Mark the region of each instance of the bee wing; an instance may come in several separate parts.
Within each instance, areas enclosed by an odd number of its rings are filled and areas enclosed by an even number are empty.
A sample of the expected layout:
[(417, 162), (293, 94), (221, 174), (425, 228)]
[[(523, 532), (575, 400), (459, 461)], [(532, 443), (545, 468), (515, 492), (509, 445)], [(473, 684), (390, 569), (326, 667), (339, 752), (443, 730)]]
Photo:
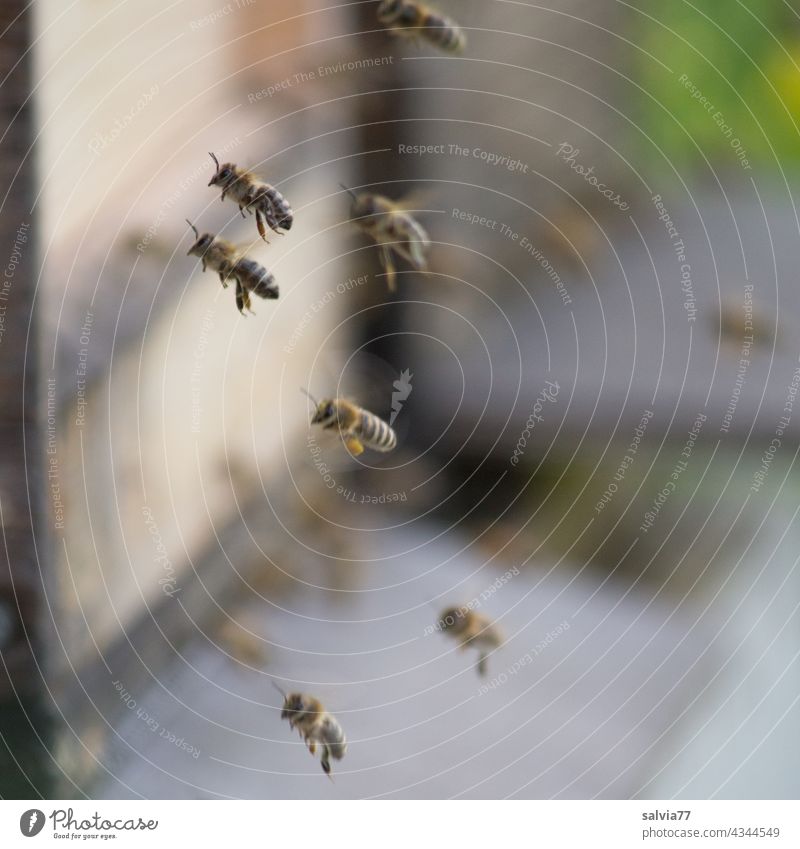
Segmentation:
[(435, 200), (436, 194), (435, 190), (430, 187), (416, 187), (404, 193), (400, 199), (392, 202), (399, 211), (406, 211), (425, 212), (431, 207)]
[(409, 239), (392, 244), (391, 248), (412, 265), (418, 271), (425, 271), (427, 268), (427, 260), (424, 254), (424, 250), (429, 243), (426, 236), (426, 241), (413, 240)]
[(257, 247), (261, 244), (260, 239), (258, 239), (245, 242), (237, 242), (232, 244), (233, 253), (231, 258), (233, 263), (237, 263), (243, 259), (248, 259), (252, 258), (253, 249)]
[(380, 245), (380, 252), (381, 264), (385, 271), (388, 287), (390, 292), (396, 291), (396, 272), (390, 248), (384, 245)]

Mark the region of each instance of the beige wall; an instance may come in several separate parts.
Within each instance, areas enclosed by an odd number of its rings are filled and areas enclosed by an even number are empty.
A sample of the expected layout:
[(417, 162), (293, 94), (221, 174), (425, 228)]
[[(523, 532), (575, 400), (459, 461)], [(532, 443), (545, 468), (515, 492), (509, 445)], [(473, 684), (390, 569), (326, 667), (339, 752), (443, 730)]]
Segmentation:
[[(320, 36), (320, 17), (304, 14), (314, 3), (274, 2), (237, 7), (234, 0), (205, 0), (173, 6), (151, 1), (117, 6), (86, 0), (71, 5), (69, 14), (54, 0), (39, 3), (37, 52), (44, 267), (45, 361), (58, 401), (54, 459), (60, 496), (51, 498), (60, 591), (56, 612), (69, 663), (80, 665), (97, 657), (94, 645), (109, 646), (151, 606), (191, 580), (191, 559), (213, 543), (215, 529), (237, 513), (234, 489), (249, 490), (285, 468), (284, 457), (302, 446), (308, 411), (297, 389), (307, 383), (311, 359), (345, 308), (344, 298), (336, 297), (291, 341), (308, 308), (350, 275), (336, 260), (338, 232), (330, 227), (342, 213), (334, 201), (316, 201), (319, 180), (335, 185), (334, 175), (300, 174), (308, 165), (303, 147), (267, 167), (268, 180), (282, 182), (297, 215), (291, 234), (260, 242), (252, 218), (245, 222), (206, 185), (211, 172), (210, 149), (250, 166), (268, 159), (304, 127), (277, 120), (294, 106), (286, 98), (247, 99), (254, 86), (291, 74), (309, 60), (301, 45)], [(278, 302), (256, 301), (256, 316), (240, 317), (231, 291), (184, 254), (191, 243), (184, 217), (249, 247), (248, 252), (274, 272), (283, 292)], [(286, 53), (258, 68), (258, 57)], [(310, 85), (302, 96), (315, 97)]]

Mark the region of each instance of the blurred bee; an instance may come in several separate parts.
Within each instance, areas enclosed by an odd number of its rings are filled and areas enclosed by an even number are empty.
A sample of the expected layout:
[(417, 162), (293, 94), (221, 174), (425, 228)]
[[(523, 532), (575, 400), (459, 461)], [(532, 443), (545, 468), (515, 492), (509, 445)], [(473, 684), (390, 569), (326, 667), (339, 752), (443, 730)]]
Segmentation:
[(200, 257), (204, 272), (209, 267), (219, 275), (221, 283), (226, 289), (230, 278), (236, 281), (236, 303), (240, 313), (244, 314), (246, 309), (252, 313), (250, 298), (250, 292), (266, 299), (276, 299), (279, 295), (279, 290), (272, 274), (257, 262), (242, 255), (237, 247), (223, 238), (206, 233), (201, 236), (194, 225), (187, 218), (187, 222), (195, 233), (197, 240), (186, 254)]
[(398, 203), (378, 194), (366, 193), (357, 194), (346, 187), (342, 186), (352, 196), (351, 217), (353, 222), (379, 245), (381, 263), (386, 273), (389, 290), (396, 291), (396, 274), (392, 252), (404, 258), (418, 271), (424, 271), (428, 268), (425, 253), (430, 247), (430, 240), (425, 230), (404, 207), (402, 203)]
[(300, 693), (286, 693), (273, 681), (275, 687), (284, 698), (281, 719), (288, 719), (291, 730), (297, 728), (312, 755), (315, 755), (317, 743), (321, 748), (321, 766), (326, 775), (331, 776), (330, 758), (341, 760), (346, 753), (347, 743), (345, 735), (338, 721), (327, 711), (319, 700), (312, 696)]
[(446, 609), (440, 616), (438, 628), (459, 641), (461, 650), (469, 648), (478, 648), (480, 653), (477, 666), (478, 672), (481, 676), (486, 675), (488, 655), (502, 644), (502, 635), (498, 628), (491, 623), (486, 617), (465, 606)]
[(740, 299), (730, 296), (724, 296), (720, 304), (719, 325), (717, 325), (718, 317), (714, 315), (709, 316), (709, 325), (715, 329), (719, 326), (719, 339), (729, 353), (740, 353), (746, 340), (756, 348), (763, 348), (772, 346), (781, 347), (781, 339), (788, 331), (791, 335), (794, 329), (783, 315), (779, 324), (774, 315), (767, 314), (757, 303), (750, 303), (749, 316), (745, 312), (745, 306)]
[(393, 450), (397, 443), (395, 432), (388, 424), (374, 414), (359, 407), (353, 403), (342, 398), (326, 399), (318, 402), (306, 390), (302, 390), (311, 400), (316, 408), (310, 424), (321, 424), (324, 429), (337, 429), (351, 455), (358, 456), (364, 451), (365, 446), (379, 452), (387, 452)]
[(255, 213), (257, 226), (260, 236), (266, 241), (265, 222), (274, 232), (279, 233), (281, 229), (289, 231), (293, 223), (293, 213), (288, 201), (276, 188), (261, 180), (254, 174), (232, 163), (220, 164), (215, 155), (210, 153), (217, 170), (208, 185), (221, 187), (222, 191), (221, 198), (223, 202), (228, 194), (237, 205), (243, 218), (245, 209), (251, 214)]
[(267, 657), (264, 648), (265, 642), (256, 634), (233, 619), (226, 619), (219, 628), (216, 635), (221, 647), (235, 660), (245, 665), (256, 667), (264, 666), (267, 661)]
[(378, 20), (387, 26), (393, 34), (413, 40), (425, 39), (433, 45), (449, 52), (461, 52), (466, 44), (466, 36), (460, 27), (452, 20), (416, 0), (382, 0), (377, 11)]

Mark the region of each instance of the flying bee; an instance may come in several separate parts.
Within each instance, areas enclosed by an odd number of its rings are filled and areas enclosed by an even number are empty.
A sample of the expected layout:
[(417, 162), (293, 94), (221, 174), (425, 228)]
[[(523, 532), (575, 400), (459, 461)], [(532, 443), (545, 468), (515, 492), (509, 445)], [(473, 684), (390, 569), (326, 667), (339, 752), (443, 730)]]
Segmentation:
[(273, 232), (280, 233), (280, 229), (290, 230), (293, 223), (293, 213), (288, 201), (276, 188), (261, 180), (254, 174), (232, 163), (220, 164), (214, 153), (210, 153), (217, 170), (208, 185), (222, 187), (221, 199), (223, 202), (228, 194), (237, 205), (243, 218), (245, 209), (251, 214), (255, 213), (258, 232), (266, 242), (266, 234), (265, 223)]
[(338, 721), (327, 711), (319, 700), (312, 696), (295, 692), (287, 694), (273, 681), (275, 687), (284, 698), (281, 719), (288, 719), (291, 730), (297, 728), (312, 755), (316, 753), (316, 747), (319, 743), (321, 750), (321, 766), (326, 775), (331, 776), (330, 758), (341, 760), (346, 753), (347, 743), (345, 735)]
[(351, 455), (358, 456), (364, 451), (365, 446), (379, 452), (387, 452), (393, 450), (397, 443), (395, 432), (389, 425), (377, 416), (342, 398), (325, 399), (318, 402), (304, 389), (316, 408), (310, 424), (320, 424), (325, 429), (337, 429)]
[(478, 648), (480, 653), (477, 666), (478, 672), (481, 676), (486, 675), (488, 655), (502, 644), (502, 636), (498, 628), (491, 623), (486, 617), (472, 610), (467, 606), (448, 608), (439, 617), (438, 628), (459, 641), (461, 650), (465, 650), (469, 648)]
[(201, 235), (193, 224), (187, 221), (198, 239), (186, 254), (200, 257), (204, 272), (208, 267), (218, 274), (223, 287), (227, 288), (230, 278), (236, 281), (236, 303), (240, 313), (245, 314), (245, 309), (251, 312), (250, 292), (264, 299), (276, 299), (279, 295), (279, 290), (272, 274), (257, 262), (243, 255), (236, 246), (221, 237), (206, 233)]
[(412, 40), (425, 39), (433, 45), (449, 52), (457, 53), (462, 51), (466, 44), (466, 37), (464, 32), (454, 21), (416, 0), (382, 0), (377, 11), (378, 20), (387, 26), (392, 34), (408, 38)]
[(379, 245), (381, 264), (386, 273), (389, 290), (396, 291), (396, 272), (392, 255), (393, 252), (405, 259), (418, 271), (424, 271), (428, 268), (425, 253), (430, 247), (430, 240), (425, 230), (405, 208), (402, 203), (395, 202), (381, 195), (370, 193), (357, 194), (346, 187), (342, 186), (352, 197), (351, 218), (356, 225)]

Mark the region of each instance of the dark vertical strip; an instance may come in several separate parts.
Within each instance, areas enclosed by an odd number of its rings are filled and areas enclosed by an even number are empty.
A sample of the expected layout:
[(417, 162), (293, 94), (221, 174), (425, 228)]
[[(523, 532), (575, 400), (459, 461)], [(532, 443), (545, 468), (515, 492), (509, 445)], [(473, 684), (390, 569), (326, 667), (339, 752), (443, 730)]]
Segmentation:
[(46, 797), (52, 776), (41, 640), (44, 582), (42, 565), (47, 556), (44, 510), (49, 468), (44, 466), (40, 401), (48, 389), (40, 384), (38, 324), (34, 307), (37, 272), (37, 226), (32, 210), (35, 177), (33, 156), (34, 118), (31, 96), (32, 81), (31, 32), (33, 14), (27, 0), (5, 0), (0, 6), (0, 255), (0, 514), (2, 537), (0, 541), (0, 798)]

